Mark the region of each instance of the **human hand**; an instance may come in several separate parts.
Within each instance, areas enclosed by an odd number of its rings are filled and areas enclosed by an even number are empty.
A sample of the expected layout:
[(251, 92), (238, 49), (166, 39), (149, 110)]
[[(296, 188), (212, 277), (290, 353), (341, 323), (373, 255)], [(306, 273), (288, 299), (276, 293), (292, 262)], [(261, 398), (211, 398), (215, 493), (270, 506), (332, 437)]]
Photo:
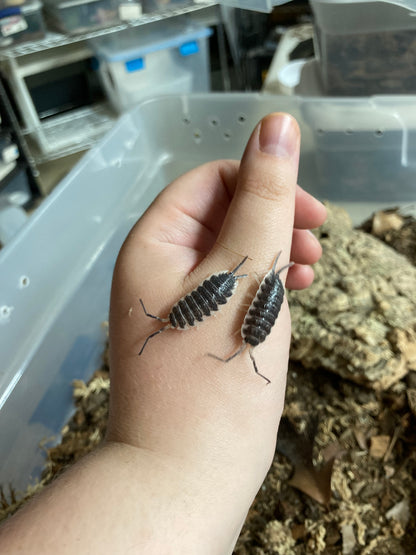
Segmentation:
[[(287, 272), (286, 286), (299, 289), (306, 287), (314, 280), (311, 265), (319, 259), (322, 251), (318, 242), (307, 230), (323, 223), (326, 214), (324, 206), (296, 185), (300, 138), (297, 123), (288, 115), (270, 114), (256, 127), (248, 143), (242, 161), (219, 161), (206, 164), (177, 179), (161, 193), (130, 233), (119, 255), (114, 274), (110, 315), (111, 402), (108, 441), (145, 453), (151, 467), (161, 469), (155, 482), (149, 479), (161, 511), (164, 494), (170, 498), (170, 511), (186, 506), (191, 531), (190, 544), (198, 537), (207, 542), (218, 537), (217, 549), (208, 543), (207, 553), (223, 553), (232, 548), (250, 504), (259, 488), (272, 461), (278, 425), (283, 406), (290, 339), (290, 314), (285, 300), (271, 335), (254, 352), (259, 370), (271, 381), (270, 386), (256, 374), (246, 351), (227, 364), (206, 356), (209, 352), (224, 358), (241, 346), (240, 328), (246, 311), (258, 287), (258, 281), (269, 271), (278, 252), (282, 251), (279, 268), (291, 260), (296, 263)], [(150, 313), (166, 318), (174, 304), (212, 274), (233, 269), (247, 255), (248, 259), (239, 271), (249, 276), (238, 280), (238, 290), (220, 310), (193, 329), (182, 331), (170, 329), (150, 340), (139, 358), (139, 352), (146, 337), (164, 325), (145, 315), (138, 301), (141, 297)], [(165, 527), (169, 530), (169, 520), (165, 514)], [(192, 553), (206, 552), (197, 548)]]
[[(272, 381), (269, 385), (255, 373), (246, 350), (227, 364), (205, 355), (210, 352), (224, 358), (242, 344), (239, 332), (245, 312), (257, 290), (257, 281), (267, 273), (280, 249), (279, 269), (291, 259), (296, 263), (286, 274), (289, 288), (306, 288), (314, 278), (310, 265), (321, 257), (320, 243), (306, 230), (319, 225), (325, 220), (325, 207), (296, 186), (299, 140), (298, 126), (290, 116), (273, 114), (262, 120), (250, 138), (240, 166), (236, 161), (211, 162), (177, 179), (156, 200), (132, 230), (119, 255), (114, 274), (110, 314), (110, 356), (111, 386), (108, 436), (104, 446), (78, 461), (0, 528), (0, 551), (12, 555), (27, 553), (55, 554), (70, 555), (77, 553), (169, 555), (211, 555), (231, 553), (249, 507), (264, 478), (273, 457), (279, 420), (283, 407), (290, 338), (290, 317), (286, 300), (268, 338), (253, 351), (260, 371)], [(178, 300), (212, 274), (233, 269), (247, 254), (248, 258), (240, 271), (249, 275), (239, 280), (238, 290), (217, 315), (209, 317), (196, 328), (183, 331), (172, 329), (150, 339), (141, 357), (137, 355), (146, 337), (163, 324), (145, 316), (138, 299), (143, 298), (149, 311), (165, 317)]]

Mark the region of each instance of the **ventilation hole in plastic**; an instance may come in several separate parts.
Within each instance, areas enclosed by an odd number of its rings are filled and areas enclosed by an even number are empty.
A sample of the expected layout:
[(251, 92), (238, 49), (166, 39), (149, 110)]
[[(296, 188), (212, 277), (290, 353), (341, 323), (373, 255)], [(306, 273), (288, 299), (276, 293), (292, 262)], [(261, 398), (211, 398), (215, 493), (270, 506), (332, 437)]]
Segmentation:
[(383, 136), (384, 134), (382, 130), (380, 129), (379, 129), (375, 131), (375, 136), (379, 138)]
[(237, 119), (240, 124), (244, 124), (246, 121), (247, 120), (247, 116), (246, 115), (242, 113), (243, 114), (239, 114)]
[(228, 141), (229, 140), (231, 139), (232, 135), (230, 131), (228, 130), (227, 129), (224, 133), (224, 139)]
[(193, 134), (194, 140), (195, 143), (198, 144), (201, 142), (202, 138), (202, 134), (200, 130), (199, 129), (195, 129)]
[(214, 116), (215, 117), (210, 118), (210, 125), (214, 127), (217, 127), (220, 123), (219, 118)]
[(191, 123), (191, 119), (187, 116), (185, 116), (182, 118), (182, 122), (186, 125), (189, 125)]
[(28, 276), (21, 276), (19, 280), (19, 288), (25, 288), (29, 286), (30, 282), (30, 280)]
[(322, 136), (322, 134), (323, 136), (325, 132), (324, 131), (322, 128), (318, 128), (317, 130), (317, 134)]
[(351, 128), (347, 128), (345, 131), (346, 134), (348, 135), (352, 135), (354, 133), (352, 129)]
[(11, 307), (4, 305), (0, 307), (0, 317), (3, 318), (8, 318), (10, 315), (12, 310)]

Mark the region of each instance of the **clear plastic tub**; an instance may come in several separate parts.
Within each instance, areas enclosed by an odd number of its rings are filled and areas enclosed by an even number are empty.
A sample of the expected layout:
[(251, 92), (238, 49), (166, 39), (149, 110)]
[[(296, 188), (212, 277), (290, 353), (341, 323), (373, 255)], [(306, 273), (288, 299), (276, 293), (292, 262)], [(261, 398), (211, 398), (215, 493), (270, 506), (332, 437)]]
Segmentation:
[(191, 4), (193, 0), (142, 0), (143, 13), (151, 13), (155, 11), (161, 11), (168, 8), (174, 8), (183, 6)]
[(27, 215), (24, 209), (9, 200), (8, 196), (2, 194), (0, 197), (0, 245), (2, 246), (7, 244), (25, 224), (27, 220)]
[(123, 14), (123, 0), (45, 0), (45, 10), (48, 22), (51, 26), (64, 33), (75, 34), (83, 32), (87, 32), (93, 29), (107, 27), (118, 24), (124, 19)]
[(0, 484), (12, 483), (16, 488), (23, 488), (39, 474), (45, 457), (39, 441), (57, 435), (72, 411), (71, 383), (74, 378), (88, 379), (98, 367), (105, 343), (105, 332), (100, 324), (107, 320), (112, 272), (118, 251), (130, 228), (165, 185), (187, 170), (213, 159), (240, 158), (251, 131), (262, 116), (274, 111), (288, 111), (298, 119), (302, 134), (299, 182), (305, 189), (322, 199), (326, 198), (348, 207), (353, 217), (366, 218), (373, 210), (416, 200), (416, 96), (357, 99), (330, 99), (248, 94), (206, 94), (163, 98), (145, 101), (123, 116), (101, 142), (87, 154), (31, 216), (28, 222), (0, 253), (0, 468)]
[(315, 17), (316, 29), (316, 49), (321, 69), (324, 89), (327, 94), (342, 95), (400, 94), (416, 92), (416, 74), (411, 68), (416, 56), (416, 2), (412, 0), (381, 0), (377, 1), (361, 0), (311, 0), (311, 6)]
[(176, 94), (196, 92), (206, 92), (210, 90), (209, 51), (208, 38), (212, 33), (211, 29), (180, 24), (174, 21), (164, 21), (151, 27), (137, 28), (114, 35), (110, 35), (91, 41), (92, 48), (99, 61), (99, 74), (104, 88), (114, 108), (120, 113), (132, 107), (145, 97), (167, 94)]
[(242, 9), (246, 9), (261, 12), (271, 12), (274, 7), (283, 4), (287, 3), (291, 0), (219, 0), (219, 4), (226, 6), (238, 8)]

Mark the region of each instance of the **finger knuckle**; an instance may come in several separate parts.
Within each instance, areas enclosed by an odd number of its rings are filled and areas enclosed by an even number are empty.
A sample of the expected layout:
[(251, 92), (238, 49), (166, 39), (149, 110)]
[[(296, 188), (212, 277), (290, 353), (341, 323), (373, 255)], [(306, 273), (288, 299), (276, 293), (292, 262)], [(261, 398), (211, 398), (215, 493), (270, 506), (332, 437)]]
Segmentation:
[(291, 185), (284, 172), (283, 172), (278, 169), (273, 171), (264, 171), (259, 174), (252, 174), (244, 178), (242, 185), (242, 189), (245, 191), (267, 200), (278, 200), (287, 195), (288, 195), (291, 189)]

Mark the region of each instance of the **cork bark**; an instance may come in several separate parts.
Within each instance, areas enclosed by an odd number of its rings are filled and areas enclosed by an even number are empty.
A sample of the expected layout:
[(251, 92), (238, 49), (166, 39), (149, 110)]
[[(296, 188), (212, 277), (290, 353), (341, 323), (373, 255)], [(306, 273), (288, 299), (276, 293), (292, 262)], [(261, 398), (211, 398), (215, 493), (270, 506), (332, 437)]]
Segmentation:
[(293, 291), (288, 293), (292, 317), (292, 337), (291, 360), (299, 361), (307, 368), (324, 368), (357, 383), (369, 386), (377, 390), (385, 390), (404, 376), (410, 370), (416, 370), (416, 268), (403, 256), (377, 238), (361, 230), (354, 229), (347, 213), (341, 208), (327, 204), (329, 218), (317, 233), (323, 248), (323, 256), (315, 268), (315, 281), (311, 287), (303, 291)]

